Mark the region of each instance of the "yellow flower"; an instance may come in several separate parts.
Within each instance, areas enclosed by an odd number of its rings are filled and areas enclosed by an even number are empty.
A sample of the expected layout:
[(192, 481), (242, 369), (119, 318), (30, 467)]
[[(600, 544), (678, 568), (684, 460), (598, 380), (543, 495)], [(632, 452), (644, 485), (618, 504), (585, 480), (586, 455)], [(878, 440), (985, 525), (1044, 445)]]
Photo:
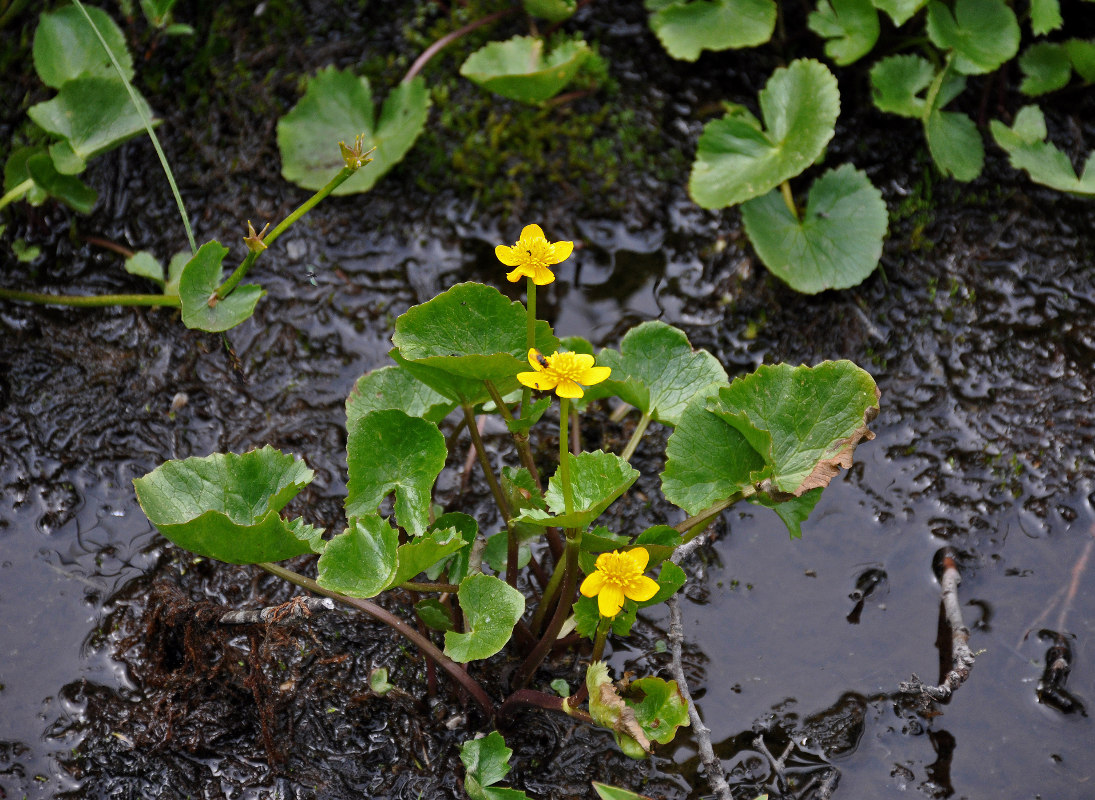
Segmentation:
[(573, 242), (567, 241), (549, 243), (539, 225), (532, 224), (524, 227), (519, 240), (514, 246), (498, 245), (495, 251), (497, 257), (504, 265), (517, 268), (507, 274), (507, 279), (511, 282), (516, 282), (522, 277), (530, 277), (536, 285), (547, 285), (554, 281), (555, 276), (549, 267), (560, 263), (568, 258), (573, 250)]
[(597, 596), (599, 612), (604, 617), (614, 617), (623, 607), (625, 598), (641, 602), (651, 599), (659, 590), (658, 583), (643, 574), (649, 559), (649, 552), (641, 546), (622, 553), (617, 551), (599, 554), (595, 564), (595, 571), (586, 577), (580, 587), (581, 594), (586, 597)]
[(594, 366), (594, 359), (592, 355), (569, 352), (557, 352), (545, 358), (537, 349), (529, 349), (528, 359), (535, 371), (518, 373), (516, 377), (522, 385), (542, 391), (555, 390), (558, 396), (564, 398), (581, 398), (584, 394), (582, 385), (589, 386), (603, 381), (609, 377), (612, 368)]

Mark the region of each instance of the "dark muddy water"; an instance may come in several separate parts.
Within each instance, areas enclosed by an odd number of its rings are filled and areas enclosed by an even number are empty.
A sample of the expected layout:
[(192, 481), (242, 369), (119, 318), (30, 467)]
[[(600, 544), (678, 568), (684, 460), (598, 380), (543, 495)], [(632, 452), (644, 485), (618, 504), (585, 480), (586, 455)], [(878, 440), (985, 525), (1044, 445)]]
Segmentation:
[[(242, 665), (256, 644), (241, 632), (205, 654), (224, 669), (208, 681), (162, 644), (173, 635), (150, 619), (165, 580), (191, 598), (247, 607), (288, 599), (287, 588), (247, 570), (202, 563), (164, 544), (136, 506), (130, 481), (168, 458), (271, 445), (304, 456), (318, 477), (295, 507), (330, 529), (339, 524), (344, 475), (344, 399), (359, 374), (385, 363), (394, 317), (459, 280), (503, 281), (491, 249), (531, 220), (580, 245), (540, 304), (558, 332), (612, 345), (631, 324), (655, 317), (680, 326), (735, 373), (765, 362), (851, 358), (873, 373), (883, 394), (876, 439), (858, 449), (855, 467), (834, 481), (796, 542), (768, 510), (750, 507), (725, 513), (685, 592), (686, 662), (701, 709), (738, 797), (816, 797), (828, 780), (834, 798), (938, 797), (1079, 799), (1095, 796), (1094, 731), (1082, 707), (1095, 701), (1095, 457), (1095, 205), (1033, 187), (990, 153), (989, 176), (963, 187), (906, 164), (918, 134), (867, 115), (854, 119), (869, 147), (846, 145), (883, 191), (894, 215), (882, 270), (857, 289), (807, 299), (784, 289), (753, 260), (734, 213), (700, 213), (677, 186), (627, 183), (629, 214), (574, 218), (542, 197), (515, 218), (490, 217), (456, 194), (426, 195), (414, 188), (414, 156), (367, 197), (331, 200), (281, 240), (254, 275), (269, 291), (254, 319), (221, 337), (186, 331), (172, 312), (128, 309), (82, 312), (5, 304), (0, 314), (0, 797), (461, 797), (457, 746), (481, 725), (445, 687), (425, 706), (365, 694), (367, 671), (383, 664), (412, 695), (426, 695), (426, 675), (384, 628), (338, 613), (266, 646), (278, 708), (265, 736)], [(77, 219), (58, 209), (16, 211), (8, 232), (43, 247), (32, 275), (3, 248), (3, 284), (93, 292), (141, 290), (113, 256), (84, 243), (82, 236), (102, 236), (166, 256), (183, 243), (146, 143), (134, 141), (90, 173), (103, 198), (94, 216)], [(592, 797), (588, 781), (601, 778), (658, 797), (702, 797), (707, 792), (688, 731), (648, 763), (620, 756), (607, 734), (530, 712), (506, 736), (515, 751), (513, 783), (535, 797)], [(203, 236), (235, 241), (239, 216), (273, 218), (304, 198), (277, 178), (272, 136), (250, 136), (242, 167), (213, 161), (245, 139), (222, 109), (200, 125), (176, 115), (181, 180)], [(978, 662), (952, 700), (925, 715), (896, 690), (912, 674), (939, 679), (939, 591), (931, 560), (944, 545), (957, 548), (964, 574), (959, 594)], [(664, 613), (655, 610), (629, 639), (610, 645), (614, 667), (641, 672), (663, 669)], [(1072, 649), (1068, 680), (1038, 697), (1051, 637), (1059, 633)], [(655, 428), (637, 454), (643, 492), (654, 495), (665, 432)], [(665, 112), (684, 148), (698, 130), (703, 91)], [(619, 450), (628, 430), (594, 417), (585, 434)], [(1092, 146), (1088, 112), (1059, 112), (1055, 124)], [(778, 781), (753, 741), (759, 733), (776, 756), (791, 744), (786, 781)], [(660, 505), (622, 509), (628, 526), (663, 521)], [(627, 30), (597, 28), (611, 53), (626, 50)], [(489, 495), (475, 478), (465, 501), (485, 507)], [(444, 479), (439, 492), (455, 500), (459, 480)], [(271, 747), (286, 758), (271, 768)]]

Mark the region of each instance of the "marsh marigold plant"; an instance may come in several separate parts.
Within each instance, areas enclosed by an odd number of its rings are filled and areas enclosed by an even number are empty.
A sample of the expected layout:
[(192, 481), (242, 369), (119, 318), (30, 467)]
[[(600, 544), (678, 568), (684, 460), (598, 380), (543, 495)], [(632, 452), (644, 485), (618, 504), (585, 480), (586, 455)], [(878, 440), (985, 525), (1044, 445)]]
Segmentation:
[(504, 265), (516, 268), (507, 274), (507, 279), (511, 282), (516, 282), (522, 277), (528, 277), (537, 285), (548, 285), (556, 279), (550, 267), (558, 264), (567, 259), (573, 251), (573, 241), (548, 242), (541, 228), (534, 223), (523, 228), (520, 238), (514, 246), (498, 245), (495, 250), (496, 256)]
[(558, 352), (546, 357), (535, 349), (530, 349), (528, 355), (529, 362), (535, 371), (518, 373), (516, 377), (522, 385), (541, 391), (555, 391), (560, 398), (578, 399), (584, 396), (583, 386), (590, 386), (606, 380), (611, 372), (611, 368), (602, 366), (594, 366), (595, 360), (592, 355), (570, 352)]

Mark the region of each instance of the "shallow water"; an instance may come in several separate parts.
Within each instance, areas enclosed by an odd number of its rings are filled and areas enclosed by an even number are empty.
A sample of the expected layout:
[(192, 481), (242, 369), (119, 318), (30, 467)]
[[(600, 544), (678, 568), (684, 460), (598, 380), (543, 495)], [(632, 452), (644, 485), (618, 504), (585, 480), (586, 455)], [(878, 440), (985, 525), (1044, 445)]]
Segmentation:
[[(875, 438), (826, 492), (797, 542), (765, 508), (734, 508), (722, 521), (685, 594), (686, 659), (694, 692), (738, 797), (812, 797), (837, 768), (836, 797), (1085, 798), (1093, 781), (1091, 720), (1037, 702), (1051, 629), (1070, 636), (1074, 664), (1065, 688), (1088, 706), (1095, 696), (1091, 547), (1095, 537), (1092, 391), (1095, 348), (1095, 206), (1032, 187), (989, 154), (992, 176), (965, 188), (937, 179), (926, 226), (909, 216), (893, 224), (881, 272), (854, 290), (806, 299), (783, 288), (752, 261), (734, 214), (701, 213), (677, 191), (634, 199), (644, 221), (584, 218), (544, 227), (581, 245), (539, 304), (558, 332), (612, 345), (629, 325), (654, 317), (680, 326), (735, 372), (763, 362), (852, 358), (873, 373), (883, 393)], [(425, 679), (382, 628), (338, 616), (315, 629), (284, 657), (294, 678), (276, 731), (292, 752), (288, 763), (271, 769), (247, 691), (191, 691), (184, 710), (138, 642), (129, 644), (156, 580), (167, 579), (194, 597), (247, 606), (289, 597), (286, 589), (243, 570), (202, 564), (165, 545), (137, 508), (129, 481), (167, 459), (271, 444), (304, 457), (318, 477), (295, 507), (329, 528), (338, 524), (343, 486), (344, 398), (360, 373), (383, 364), (395, 315), (461, 279), (500, 283), (492, 245), (512, 238), (521, 222), (479, 221), (455, 199), (399, 210), (413, 162), (388, 177), (377, 198), (330, 200), (282, 240), (253, 276), (269, 291), (254, 319), (222, 337), (186, 331), (171, 312), (133, 309), (85, 312), (0, 305), (0, 491), (0, 595), (0, 795), (265, 797), (460, 797), (456, 747), (476, 726), (447, 692), (429, 711), (359, 696), (370, 665), (397, 667), (393, 682), (423, 694)], [(506, 738), (516, 751), (513, 783), (537, 797), (590, 796), (588, 780), (606, 779), (658, 797), (701, 797), (706, 792), (688, 732), (650, 763), (631, 762), (617, 753), (608, 735), (530, 712)], [(104, 196), (99, 213), (77, 223), (81, 232), (166, 250), (180, 243), (148, 220), (173, 224), (146, 146), (135, 141), (92, 174)], [(968, 682), (933, 716), (920, 715), (896, 688), (913, 673), (937, 681), (939, 592), (931, 559), (946, 544), (958, 549), (964, 574), (959, 594), (978, 658)], [(33, 212), (21, 227), (43, 247), (39, 277), (81, 292), (135, 287), (112, 258), (69, 237), (66, 213)], [(888, 164), (904, 146), (882, 125), (870, 129), (879, 146), (857, 162), (875, 176), (892, 210), (923, 190), (923, 179), (891, 174)], [(657, 611), (611, 654), (616, 670), (661, 668), (665, 616)], [(654, 427), (636, 459), (648, 471), (638, 486), (652, 494), (664, 432)], [(786, 782), (778, 781), (752, 741), (759, 733), (776, 756), (793, 740)], [(200, 219), (201, 235), (235, 239), (234, 226), (214, 215)], [(623, 512), (635, 526), (660, 521), (658, 505)], [(267, 214), (299, 193), (268, 188)], [(207, 187), (193, 174), (185, 179), (194, 205)], [(618, 447), (619, 429), (601, 424), (605, 442)], [(226, 207), (247, 197), (243, 189), (216, 202)], [(486, 495), (476, 479), (469, 495), (480, 505)], [(5, 263), (5, 285), (20, 283)]]

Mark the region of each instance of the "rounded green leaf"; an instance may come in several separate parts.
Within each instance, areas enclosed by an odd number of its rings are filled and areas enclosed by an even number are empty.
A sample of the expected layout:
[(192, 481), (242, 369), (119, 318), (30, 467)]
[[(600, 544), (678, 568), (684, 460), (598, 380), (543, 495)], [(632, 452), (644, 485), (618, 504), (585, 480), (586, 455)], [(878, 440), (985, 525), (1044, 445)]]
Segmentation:
[(337, 143), (354, 141), (355, 137), (363, 135), (363, 149), (377, 148), (371, 155), (372, 162), (364, 166), (332, 192), (337, 195), (366, 192), (408, 152), (425, 126), (430, 100), (424, 80), (419, 76), (394, 88), (383, 103), (378, 120), (374, 121), (373, 101), (368, 79), (329, 66), (309, 80), (305, 95), (290, 112), (278, 121), (277, 140), (282, 159), (282, 174), (288, 180), (307, 189), (319, 190), (346, 164)]
[(412, 579), (462, 548), (466, 547), (467, 543), (456, 528), (446, 528), (431, 531), (399, 547), (397, 554), (397, 567), (395, 575), (387, 588), (398, 586)]
[(572, 79), (591, 52), (584, 41), (568, 41), (555, 48), (549, 55), (544, 55), (544, 41), (538, 38), (517, 36), (503, 42), (491, 42), (468, 57), (460, 68), (460, 74), (483, 88), (510, 99), (532, 104), (540, 103), (558, 94)]
[(282, 560), (322, 549), (321, 531), (298, 520), (286, 521), (279, 516), (280, 511), (314, 476), (314, 472), (298, 459), (267, 446), (241, 455), (216, 453), (207, 457), (168, 461), (149, 474), (134, 480), (138, 501), (149, 519), (163, 535), (179, 546), (198, 554), (230, 563), (243, 564)]
[(1047, 132), (1043, 112), (1036, 106), (1026, 106), (1019, 111), (1011, 128), (996, 120), (991, 121), (990, 128), (996, 143), (1008, 153), (1010, 162), (1014, 168), (1026, 170), (1032, 181), (1061, 191), (1088, 196), (1095, 195), (1095, 151), (1089, 153), (1082, 174), (1078, 177), (1068, 156), (1051, 143), (1046, 141)]
[[(926, 99), (919, 94), (928, 90), (937, 75), (935, 67), (926, 59), (913, 55), (896, 55), (880, 60), (871, 68), (870, 75), (872, 94), (876, 107), (885, 112), (922, 120), (926, 112)], [(965, 89), (966, 77), (949, 71), (944, 77), (935, 101), (935, 108), (942, 108)]]
[(1074, 39), (1067, 40), (1064, 44), (1073, 67), (1083, 80), (1088, 83), (1095, 82), (1095, 40)]
[(325, 588), (355, 597), (368, 598), (375, 596), (393, 584), (397, 567), (398, 534), (384, 519), (374, 515), (351, 518), (347, 530), (328, 541), (319, 560), (317, 582)]
[(258, 301), (266, 292), (257, 285), (239, 285), (225, 298), (218, 300), (213, 299), (222, 281), (223, 271), (223, 261), (229, 250), (218, 242), (211, 241), (202, 245), (197, 252), (186, 264), (179, 279), (179, 296), (182, 307), (182, 321), (186, 327), (211, 332), (218, 332), (230, 329), (251, 317)]
[(774, 190), (766, 196), (749, 201), (742, 206), (742, 216), (746, 231), (761, 259), (774, 274), (798, 292), (813, 294), (829, 289), (842, 289), (857, 285), (874, 271), (880, 258), (888, 221), (887, 209), (880, 193), (871, 183), (866, 174), (848, 164), (822, 174), (811, 187), (805, 211), (799, 220), (793, 216), (779, 191)]
[(599, 397), (613, 395), (621, 398), (658, 422), (675, 425), (684, 408), (694, 395), (705, 390), (713, 384), (726, 384), (728, 380), (725, 370), (715, 357), (705, 350), (694, 351), (685, 333), (679, 329), (659, 321), (647, 321), (631, 329), (621, 341), (619, 351), (603, 349), (597, 359), (597, 365), (610, 367), (613, 371), (609, 379), (591, 388), (588, 393)]
[(397, 410), (370, 411), (348, 427), (347, 459), (348, 471), (346, 510), (347, 516), (369, 516), (376, 513), (379, 505), (390, 492), (395, 492), (394, 512), (397, 523), (412, 535), (417, 536), (425, 532), (428, 526), (432, 486), (444, 466), (447, 454), (444, 436), (435, 424)]
[(666, 445), (666, 465), (662, 475), (662, 491), (667, 499), (690, 514), (695, 514), (749, 487), (751, 474), (764, 467), (764, 460), (740, 432), (706, 409), (707, 395), (697, 395), (687, 406)]
[(765, 494), (802, 496), (813, 489), (826, 486), (840, 467), (850, 468), (856, 445), (875, 436), (867, 426), (879, 411), (879, 391), (870, 375), (850, 361), (825, 361), (815, 367), (793, 367), (787, 364), (763, 365), (750, 375), (736, 379), (708, 402), (707, 408), (724, 422), (738, 430), (763, 458), (766, 466), (749, 476), (753, 483), (764, 481), (758, 488)]
[(878, 38), (880, 30), (878, 14), (870, 0), (818, 0), (817, 9), (808, 16), (809, 28), (826, 40), (825, 49), (826, 55), (839, 65), (851, 64), (871, 51)]
[(1068, 51), (1063, 44), (1043, 42), (1039, 42), (1028, 47), (1019, 59), (1019, 65), (1024, 77), (1019, 89), (1026, 95), (1035, 96), (1061, 89), (1069, 83), (1072, 71), (1072, 66)]
[(962, 113), (933, 110), (928, 116), (924, 126), (930, 153), (940, 171), (960, 181), (969, 181), (975, 179), (982, 171), (984, 160), (984, 147), (980, 131), (969, 117)]
[(554, 517), (536, 509), (528, 509), (517, 521), (542, 527), (585, 528), (590, 524), (634, 483), (640, 473), (627, 462), (614, 454), (599, 451), (583, 452), (576, 456), (568, 453), (573, 504), (571, 513), (566, 514), (560, 471), (556, 472), (551, 478), (544, 497)]
[[(141, 115), (134, 106), (125, 85), (116, 77), (94, 77), (84, 76), (66, 82), (52, 100), (37, 104), (28, 109), (28, 116), (44, 130), (67, 141), (70, 151), (67, 161), (77, 158), (86, 161), (145, 131)], [(142, 108), (149, 113), (147, 104), (141, 98)]]
[(395, 365), (380, 368), (365, 374), (358, 379), (346, 401), (347, 428), (370, 411), (399, 409), (411, 416), (420, 417), (434, 423), (440, 422), (454, 408), (454, 403), (421, 382), (400, 366)]
[(759, 97), (765, 129), (748, 114), (734, 113), (709, 123), (700, 138), (689, 184), (690, 195), (703, 208), (722, 208), (765, 194), (786, 180), (800, 173), (816, 161), (833, 135), (840, 104), (836, 79), (824, 64), (810, 59), (800, 59), (774, 72)]
[(696, 61), (703, 50), (717, 51), (751, 47), (765, 43), (770, 39), (774, 30), (777, 14), (776, 3), (772, 0), (691, 0), (693, 2), (647, 3), (648, 7), (657, 5), (650, 17), (649, 25), (672, 58)]
[[(457, 377), (475, 381), (492, 380), (503, 395), (519, 386), (515, 376), (519, 372), (528, 370), (526, 335), (527, 311), (520, 302), (511, 301), (494, 288), (478, 283), (458, 284), (427, 302), (410, 308), (396, 320), (393, 342), (403, 359), (421, 366), (438, 369)], [(537, 321), (536, 345), (542, 352), (553, 353), (559, 345), (547, 322)], [(444, 393), (443, 389), (423, 376), (424, 381)]]
[(654, 677), (644, 677), (630, 683), (623, 700), (634, 712), (636, 720), (650, 740), (666, 744), (674, 739), (678, 727), (690, 725), (687, 704), (680, 692), (676, 682)]
[(74, 176), (61, 174), (56, 169), (49, 155), (43, 151), (30, 154), (25, 163), (25, 167), (29, 176), (40, 189), (65, 203), (78, 212), (87, 214), (91, 212), (97, 200), (97, 192)]
[(445, 634), (445, 654), (460, 663), (487, 658), (499, 652), (510, 639), (514, 627), (524, 612), (525, 598), (521, 593), (496, 577), (480, 574), (467, 576), (462, 582), (457, 595), (465, 621), (465, 633), (449, 632)]
[(937, 0), (928, 3), (927, 33), (930, 39), (937, 47), (954, 52), (954, 68), (962, 74), (981, 74), (991, 72), (1017, 54), (1020, 40), (1020, 29), (1014, 13), (1003, 0), (955, 0), (953, 13), (948, 6)]
[(153, 254), (147, 251), (138, 251), (126, 259), (124, 266), (127, 272), (149, 279), (163, 286), (164, 282), (164, 272), (163, 267)]
[(927, 0), (872, 0), (874, 6), (889, 15), (896, 26), (901, 26), (926, 4)]
[[(35, 68), (43, 83), (53, 88), (61, 88), (66, 82), (83, 75), (100, 76), (117, 76), (104, 47), (84, 16), (76, 6), (70, 4), (51, 13), (42, 14), (34, 36), (33, 57)], [(124, 34), (107, 13), (96, 7), (85, 6), (86, 11), (117, 59), (127, 79), (132, 80), (134, 73), (132, 59), (127, 49)]]

